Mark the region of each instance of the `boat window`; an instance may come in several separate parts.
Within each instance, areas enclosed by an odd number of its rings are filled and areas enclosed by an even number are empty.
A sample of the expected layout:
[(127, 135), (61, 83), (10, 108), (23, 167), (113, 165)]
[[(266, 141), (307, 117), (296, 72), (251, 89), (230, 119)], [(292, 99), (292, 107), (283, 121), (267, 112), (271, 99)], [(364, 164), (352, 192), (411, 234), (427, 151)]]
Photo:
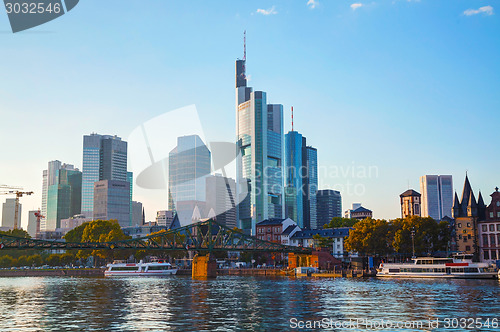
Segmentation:
[(138, 269), (138, 267), (129, 267), (125, 266), (123, 267), (111, 267), (110, 271), (137, 271)]
[(400, 271), (400, 269), (389, 269), (389, 273), (399, 273)]
[(164, 266), (149, 266), (148, 271), (157, 270), (169, 270), (170, 268), (170, 266), (166, 265), (162, 265)]

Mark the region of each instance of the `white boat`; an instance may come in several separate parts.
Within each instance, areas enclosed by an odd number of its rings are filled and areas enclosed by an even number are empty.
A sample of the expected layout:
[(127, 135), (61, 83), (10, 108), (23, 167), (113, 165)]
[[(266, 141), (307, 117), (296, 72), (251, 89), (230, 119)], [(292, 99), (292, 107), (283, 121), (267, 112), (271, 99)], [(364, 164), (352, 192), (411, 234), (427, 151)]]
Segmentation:
[(487, 263), (477, 263), (472, 261), (474, 255), (466, 254), (458, 254), (450, 258), (444, 258), (422, 257), (412, 259), (409, 263), (381, 263), (377, 271), (376, 277), (423, 278), (469, 278), (473, 279), (482, 278), (497, 278), (497, 268)]
[(116, 261), (111, 264), (108, 264), (106, 269), (104, 273), (105, 276), (156, 276), (175, 275), (177, 272), (177, 268), (173, 267), (170, 263), (160, 260), (144, 263), (142, 260), (138, 263), (128, 263), (120, 261)]

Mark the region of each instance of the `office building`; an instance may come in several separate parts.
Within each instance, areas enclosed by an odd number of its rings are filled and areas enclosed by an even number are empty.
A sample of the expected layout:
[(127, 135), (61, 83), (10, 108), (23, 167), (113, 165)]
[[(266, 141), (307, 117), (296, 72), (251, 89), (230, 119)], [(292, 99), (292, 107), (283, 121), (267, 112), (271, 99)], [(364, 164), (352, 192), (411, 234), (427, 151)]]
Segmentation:
[(283, 159), (284, 155), (283, 138), (283, 105), (267, 103), (267, 94), (262, 91), (253, 91), (247, 84), (245, 73), (245, 67), (246, 59), (236, 61), (236, 127), (237, 151), (241, 157), (237, 163), (237, 177), (236, 182), (239, 205), (237, 211), (238, 227), (248, 234), (255, 234), (256, 223), (269, 218), (282, 218), (284, 211)]
[(408, 190), (400, 195), (401, 213), (403, 219), (409, 216), (420, 216), (421, 210), (421, 194), (409, 188)]
[[(46, 227), (47, 206), (48, 190), (49, 186), (54, 185), (57, 181), (57, 171), (61, 168), (62, 164), (59, 160), (56, 160), (48, 162), (48, 168), (43, 171), (42, 197), (41, 212), (42, 217), (40, 221), (40, 229), (45, 231)], [(66, 165), (65, 163), (65, 168), (71, 169), (74, 165)]]
[(32, 210), (28, 212), (28, 218), (27, 231), (29, 235), (33, 238), (35, 238), (37, 233), (37, 218), (36, 213), (39, 211), (37, 210)]
[(157, 225), (160, 226), (169, 226), (172, 222), (173, 221), (175, 216), (175, 212), (174, 211), (166, 210), (160, 210), (162, 211), (157, 211), (156, 222)]
[(144, 212), (143, 205), (141, 202), (133, 201), (131, 202), (132, 212), (132, 226), (140, 225), (138, 226), (140, 226), (144, 224)]
[(93, 216), (94, 194), (94, 186), (95, 182), (103, 180), (108, 180), (127, 181), (127, 142), (123, 141), (117, 136), (93, 134), (83, 136), (83, 152), (82, 175), (82, 214), (90, 217)]
[[(4, 204), (3, 202), (2, 215), (2, 227), (7, 229), (14, 229), (15, 219), (15, 207), (16, 199), (14, 198), (7, 198), (5, 202)], [(23, 204), (19, 203), (17, 223), (18, 228), (22, 227), (21, 226), (21, 219), (22, 205)]]
[[(133, 172), (127, 172), (127, 181), (129, 182), (130, 188), (130, 206), (129, 204), (130, 210), (130, 225), (135, 225), (135, 223), (133, 221)], [(142, 204), (141, 202), (141, 206), (142, 208)]]
[(130, 227), (130, 201), (130, 186), (128, 181), (108, 180), (103, 180), (94, 183), (94, 205), (93, 218), (96, 220), (117, 220), (121, 227)]
[(452, 213), (453, 197), (453, 190), (452, 175), (425, 175), (420, 178), (420, 188), (422, 205), (421, 208), (421, 213), (422, 217), (430, 217), (436, 220), (441, 220), (446, 216), (451, 217)]
[(317, 210), (317, 218), (316, 229), (322, 229), (324, 225), (329, 223), (334, 217), (341, 217), (342, 211), (341, 192), (334, 190), (327, 189), (323, 190), (318, 190), (316, 194)]
[(41, 231), (53, 231), (57, 228), (60, 228), (60, 223), (61, 219), (65, 219), (77, 214), (81, 214), (82, 173), (71, 165), (64, 164), (56, 171), (56, 175), (54, 179), (53, 184), (48, 186), (45, 222)]
[(304, 164), (306, 168), (307, 175), (305, 183), (305, 191), (306, 195), (304, 198), (304, 222), (306, 227), (313, 229), (319, 228), (317, 221), (317, 203), (316, 196), (318, 189), (318, 172), (317, 153), (317, 149), (311, 146), (306, 146), (304, 150), (303, 157), (305, 157)]
[[(211, 153), (204, 143), (198, 135), (191, 135), (178, 137), (177, 145), (169, 154), (169, 209), (178, 213), (180, 222), (184, 226), (192, 222), (194, 210), (197, 206), (199, 210), (204, 210), (206, 195), (206, 177), (210, 175), (211, 169)], [(202, 215), (205, 212), (198, 212)], [(195, 220), (198, 213), (196, 211)]]
[(219, 174), (206, 177), (206, 209), (208, 218), (214, 218), (219, 223), (231, 228), (233, 228), (237, 226), (236, 217), (236, 207), (234, 194), (236, 193), (236, 184), (234, 179), (224, 177)]

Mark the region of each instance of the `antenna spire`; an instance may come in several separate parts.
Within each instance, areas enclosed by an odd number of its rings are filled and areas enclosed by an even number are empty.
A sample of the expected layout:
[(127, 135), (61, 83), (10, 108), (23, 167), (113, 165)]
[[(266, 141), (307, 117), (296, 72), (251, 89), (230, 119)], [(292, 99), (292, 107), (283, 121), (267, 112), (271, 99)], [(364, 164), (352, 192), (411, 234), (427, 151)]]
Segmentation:
[(293, 109), (293, 105), (291, 108), (291, 112), (292, 126), (292, 131), (294, 131), (294, 124)]
[(246, 30), (244, 30), (244, 54), (243, 59), (245, 62), (246, 58)]

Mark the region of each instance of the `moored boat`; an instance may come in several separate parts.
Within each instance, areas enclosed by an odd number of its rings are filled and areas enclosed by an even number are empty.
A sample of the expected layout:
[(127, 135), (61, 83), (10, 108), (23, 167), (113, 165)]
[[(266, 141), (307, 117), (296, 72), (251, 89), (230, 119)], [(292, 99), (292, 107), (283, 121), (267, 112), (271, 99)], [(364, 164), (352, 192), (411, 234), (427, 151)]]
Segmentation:
[(443, 258), (423, 257), (413, 258), (409, 263), (381, 263), (377, 271), (377, 277), (423, 278), (465, 278), (472, 279), (497, 278), (499, 272), (497, 268), (487, 263), (472, 262), (473, 256), (468, 254), (458, 254), (450, 258)]
[(129, 263), (118, 261), (112, 263), (107, 265), (107, 269), (104, 273), (105, 276), (156, 276), (175, 275), (177, 272), (177, 268), (173, 267), (170, 263), (160, 260), (156, 260), (151, 262), (144, 263), (142, 260), (138, 263)]

